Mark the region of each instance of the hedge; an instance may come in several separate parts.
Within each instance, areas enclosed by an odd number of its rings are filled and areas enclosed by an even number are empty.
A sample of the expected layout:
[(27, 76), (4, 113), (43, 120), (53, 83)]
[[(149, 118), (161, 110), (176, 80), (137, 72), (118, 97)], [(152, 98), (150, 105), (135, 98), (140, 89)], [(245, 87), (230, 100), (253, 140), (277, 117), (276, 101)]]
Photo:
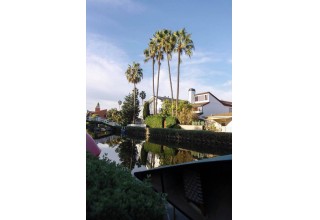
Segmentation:
[(176, 117), (168, 116), (168, 118), (167, 116), (165, 120), (166, 128), (172, 128), (177, 124), (177, 120)]
[(172, 129), (168, 129), (150, 128), (149, 130), (150, 132), (149, 137), (150, 141), (157, 140), (168, 141), (174, 143), (180, 143), (207, 144), (211, 146), (212, 147), (232, 147), (232, 133), (226, 132), (217, 132), (198, 130), (192, 130)]
[(149, 182), (141, 182), (133, 177), (128, 170), (119, 165), (116, 164), (108, 159), (99, 160), (99, 159), (87, 153), (86, 172), (86, 220), (120, 219), (126, 220), (127, 219), (163, 219), (165, 212), (165, 208), (164, 204), (165, 200), (163, 194), (159, 194), (154, 191)]
[(145, 120), (146, 125), (151, 128), (163, 128), (163, 117), (159, 115), (151, 115), (153, 116), (148, 116)]

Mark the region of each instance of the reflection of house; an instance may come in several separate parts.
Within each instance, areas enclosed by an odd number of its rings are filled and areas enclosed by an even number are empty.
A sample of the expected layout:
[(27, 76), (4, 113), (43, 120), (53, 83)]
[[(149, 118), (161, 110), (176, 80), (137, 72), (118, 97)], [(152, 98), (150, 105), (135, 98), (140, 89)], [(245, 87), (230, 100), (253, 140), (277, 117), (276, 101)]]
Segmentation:
[(100, 109), (100, 105), (98, 102), (97, 105), (95, 109), (95, 111), (87, 111), (87, 116), (89, 117), (93, 117), (91, 116), (96, 115), (97, 119), (104, 120), (102, 119), (106, 119), (107, 115), (107, 109), (101, 110)]
[(232, 113), (230, 112), (231, 113), (226, 113), (210, 115), (206, 117), (205, 118), (207, 126), (210, 125), (212, 125), (216, 127), (218, 131), (227, 132), (232, 132)]
[(189, 92), (188, 101), (192, 104), (193, 108), (193, 112), (198, 114), (200, 118), (204, 118), (207, 116), (214, 114), (227, 113), (231, 113), (232, 111), (232, 102), (226, 101), (221, 100), (216, 97), (210, 92), (206, 92), (195, 94), (195, 89), (191, 88), (190, 87)]

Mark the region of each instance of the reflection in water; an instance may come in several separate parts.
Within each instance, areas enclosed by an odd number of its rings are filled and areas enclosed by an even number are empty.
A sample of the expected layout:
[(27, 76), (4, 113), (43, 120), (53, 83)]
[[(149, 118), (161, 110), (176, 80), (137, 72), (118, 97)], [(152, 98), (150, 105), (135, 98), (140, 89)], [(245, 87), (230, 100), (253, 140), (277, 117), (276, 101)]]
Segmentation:
[(132, 173), (143, 170), (155, 168), (161, 166), (173, 165), (207, 158), (211, 158), (217, 156), (223, 155), (221, 150), (211, 149), (207, 146), (201, 147), (197, 146), (198, 151), (193, 150), (196, 148), (182, 147), (170, 147), (170, 144), (159, 144), (148, 142), (144, 140), (131, 139), (131, 138), (112, 135), (104, 138), (98, 139), (94, 139), (102, 151), (101, 155), (106, 154), (109, 159), (113, 160), (117, 163), (121, 164), (125, 167), (129, 169)]

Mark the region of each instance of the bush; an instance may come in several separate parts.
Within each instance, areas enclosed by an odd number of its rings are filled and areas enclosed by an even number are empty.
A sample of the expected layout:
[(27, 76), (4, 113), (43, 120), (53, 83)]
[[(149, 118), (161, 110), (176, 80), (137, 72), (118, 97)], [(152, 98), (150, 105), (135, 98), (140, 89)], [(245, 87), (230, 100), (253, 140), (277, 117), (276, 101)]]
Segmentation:
[(163, 128), (163, 117), (159, 115), (155, 115), (151, 116), (148, 116), (145, 120), (145, 124), (151, 128)]
[(87, 153), (86, 172), (86, 210), (87, 220), (123, 219), (163, 219), (165, 212), (164, 201), (164, 195), (154, 192), (149, 182), (141, 182), (131, 176), (130, 172), (126, 169), (108, 160), (100, 160)]
[(167, 116), (165, 120), (166, 128), (170, 128), (174, 127), (177, 123), (177, 121), (176, 117), (168, 116), (168, 118)]

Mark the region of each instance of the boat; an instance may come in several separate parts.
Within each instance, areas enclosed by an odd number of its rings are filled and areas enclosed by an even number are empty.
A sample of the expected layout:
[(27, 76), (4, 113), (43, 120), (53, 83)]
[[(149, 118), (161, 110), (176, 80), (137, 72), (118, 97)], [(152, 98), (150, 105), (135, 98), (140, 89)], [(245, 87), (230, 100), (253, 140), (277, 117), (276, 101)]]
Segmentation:
[(199, 220), (215, 219), (224, 220), (232, 220), (232, 155), (227, 155), (223, 156), (218, 156), (213, 158), (196, 161), (170, 166), (165, 166), (143, 171), (133, 173), (140, 180), (149, 179), (154, 189), (158, 192), (165, 193), (167, 196), (167, 201), (187, 217), (190, 219)]

